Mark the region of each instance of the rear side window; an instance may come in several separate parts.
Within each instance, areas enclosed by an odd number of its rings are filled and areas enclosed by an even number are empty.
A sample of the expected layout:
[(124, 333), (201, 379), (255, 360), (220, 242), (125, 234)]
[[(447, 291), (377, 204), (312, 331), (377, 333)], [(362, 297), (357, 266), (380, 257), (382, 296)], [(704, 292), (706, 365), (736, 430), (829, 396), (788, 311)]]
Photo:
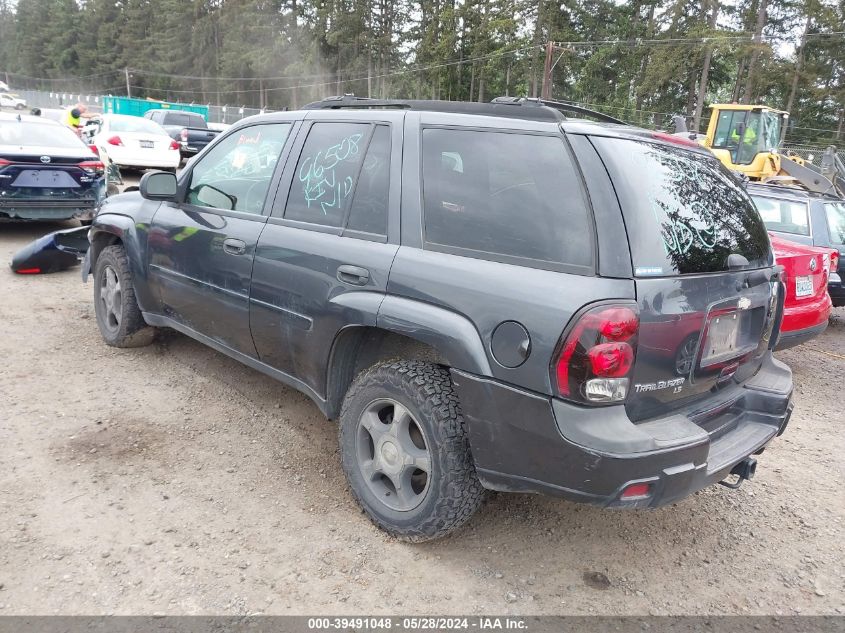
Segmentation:
[(496, 132), (447, 129), (426, 129), (423, 133), (423, 187), (425, 234), (427, 246), (463, 255), (525, 264), (590, 266), (592, 262), (592, 235), (590, 218), (575, 167), (562, 139), (558, 137)]
[(379, 125), (375, 129), (360, 170), (350, 210), (346, 229), (381, 235), (387, 235), (388, 199), (390, 176), (390, 130), (387, 126)]
[(766, 197), (751, 195), (768, 230), (798, 235), (809, 236), (810, 232), (808, 206), (805, 202), (801, 202), (786, 200), (778, 200)]
[(599, 151), (609, 171), (622, 207), (636, 275), (641, 276), (712, 273), (726, 271), (729, 254), (739, 254), (747, 259), (749, 268), (769, 266), (771, 259), (769, 241), (765, 226), (751, 199), (745, 191), (715, 159), (680, 148), (627, 139), (595, 137), (591, 140)]
[(285, 219), (336, 227), (342, 226), (345, 213), (362, 161), (371, 128), (370, 124), (346, 123), (333, 123), (315, 123), (310, 130), (298, 162), (285, 209)]
[(826, 203), (824, 206), (832, 242), (838, 245), (845, 245), (845, 203)]

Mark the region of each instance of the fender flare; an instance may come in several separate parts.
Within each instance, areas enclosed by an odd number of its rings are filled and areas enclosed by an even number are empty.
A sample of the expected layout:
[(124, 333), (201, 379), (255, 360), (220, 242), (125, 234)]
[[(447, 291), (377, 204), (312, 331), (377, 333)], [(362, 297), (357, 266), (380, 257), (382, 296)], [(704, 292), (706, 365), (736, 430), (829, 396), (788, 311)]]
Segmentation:
[(382, 329), (413, 338), (434, 348), (446, 359), (451, 367), (484, 376), (491, 376), (492, 372), (486, 351), (478, 331), (469, 319), (448, 309), (420, 301), (396, 296), (386, 296), (382, 302), (377, 319), (377, 326)]
[[(83, 279), (87, 279), (87, 275), (94, 269), (99, 254), (103, 247), (116, 241), (120, 241), (123, 245), (129, 260), (130, 270), (133, 277), (136, 299), (142, 311), (156, 312), (157, 302), (151, 293), (147, 282), (148, 276), (142, 254), (144, 250), (140, 242), (134, 220), (127, 215), (115, 213), (100, 213), (94, 218), (89, 235), (90, 246), (83, 268)], [(114, 236), (107, 241), (102, 239), (103, 235)]]

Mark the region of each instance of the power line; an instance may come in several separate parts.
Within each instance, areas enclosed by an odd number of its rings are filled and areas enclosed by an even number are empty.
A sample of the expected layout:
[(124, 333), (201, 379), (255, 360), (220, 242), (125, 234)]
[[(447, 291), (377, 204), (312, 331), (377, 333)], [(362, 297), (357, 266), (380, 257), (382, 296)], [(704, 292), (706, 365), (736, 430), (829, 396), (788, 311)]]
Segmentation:
[[(541, 48), (541, 44), (508, 51), (502, 51), (481, 56), (401, 70), (386, 73), (363, 75), (356, 77), (340, 77), (327, 81), (291, 86), (259, 88), (255, 89), (231, 90), (227, 92), (251, 93), (272, 92), (321, 87), (347, 83), (399, 76), (452, 66), (495, 58)], [(200, 94), (218, 92), (214, 89), (204, 90), (174, 90), (133, 85), (132, 88), (137, 88), (141, 90), (179, 94)], [(269, 78), (258, 77), (242, 78), (251, 81), (260, 80), (269, 80)], [(212, 76), (203, 79), (216, 80)]]
[[(757, 40), (753, 35), (744, 34), (733, 36), (709, 36), (677, 38), (660, 38), (652, 39), (636, 38), (584, 41), (558, 41), (552, 42), (556, 47), (563, 48), (588, 47), (610, 45), (617, 45), (631, 47), (647, 45), (701, 43), (709, 43), (721, 41), (736, 42), (752, 42)], [(767, 41), (798, 42), (798, 38), (772, 35), (761, 35), (760, 40)], [(820, 33), (814, 34), (810, 33), (806, 35), (807, 40), (821, 37), (840, 37), (845, 36), (845, 31), (840, 32)]]
[(48, 78), (34, 77), (18, 73), (4, 71), (0, 71), (0, 73), (7, 74), (11, 77), (14, 77), (31, 81), (46, 82), (50, 82), (54, 83), (61, 82), (77, 82), (81, 80), (86, 80), (111, 76), (123, 72), (123, 69), (119, 70), (82, 76), (59, 78)]

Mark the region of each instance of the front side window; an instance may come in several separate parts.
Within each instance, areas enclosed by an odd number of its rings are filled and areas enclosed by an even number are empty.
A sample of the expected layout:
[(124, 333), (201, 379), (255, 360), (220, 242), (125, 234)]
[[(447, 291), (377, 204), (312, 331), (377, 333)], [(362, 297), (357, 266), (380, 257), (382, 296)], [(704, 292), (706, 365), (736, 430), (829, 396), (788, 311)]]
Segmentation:
[(757, 153), (763, 137), (760, 112), (752, 112), (741, 110), (724, 110), (719, 113), (715, 135), (713, 142), (713, 148), (730, 150), (731, 159), (734, 164), (750, 164)]
[(747, 192), (715, 158), (677, 147), (627, 139), (592, 137), (607, 167), (623, 210), (636, 276), (666, 276), (728, 271), (728, 257), (733, 254), (742, 255), (748, 262), (747, 269), (770, 265), (770, 247), (765, 225)]
[(445, 129), (426, 129), (423, 133), (423, 185), (425, 238), (429, 248), (450, 250), (462, 255), (520, 262), (524, 260), (587, 267), (592, 263), (592, 235), (590, 218), (575, 167), (562, 139), (558, 137), (499, 132)]
[(840, 202), (836, 203), (826, 203), (824, 206), (827, 220), (833, 243), (839, 245), (845, 245), (845, 203)]
[(257, 214), (261, 214), (269, 185), (290, 130), (290, 123), (279, 124), (257, 125), (240, 129), (219, 142), (198, 160), (193, 168), (187, 198), (188, 203), (200, 206)]
[(786, 200), (778, 200), (766, 197), (751, 195), (768, 230), (806, 236), (810, 235), (808, 207), (806, 203)]

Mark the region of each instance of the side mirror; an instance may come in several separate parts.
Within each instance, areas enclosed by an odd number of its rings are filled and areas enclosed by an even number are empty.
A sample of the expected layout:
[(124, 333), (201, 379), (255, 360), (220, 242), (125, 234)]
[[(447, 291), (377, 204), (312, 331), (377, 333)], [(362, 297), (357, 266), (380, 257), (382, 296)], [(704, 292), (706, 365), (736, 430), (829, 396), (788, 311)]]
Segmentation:
[(177, 193), (177, 180), (175, 174), (168, 172), (157, 171), (147, 173), (141, 178), (139, 190), (143, 198), (150, 200), (158, 200), (165, 201), (174, 199)]

